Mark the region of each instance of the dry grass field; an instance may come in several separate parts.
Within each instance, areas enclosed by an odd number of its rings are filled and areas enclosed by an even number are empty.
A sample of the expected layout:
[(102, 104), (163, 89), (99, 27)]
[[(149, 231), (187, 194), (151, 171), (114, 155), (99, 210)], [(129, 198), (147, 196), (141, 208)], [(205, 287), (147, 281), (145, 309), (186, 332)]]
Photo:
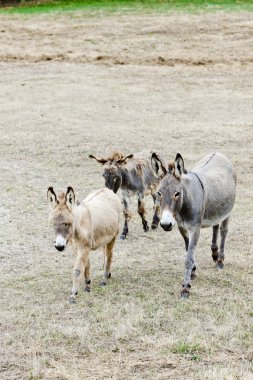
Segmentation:
[[(0, 212), (0, 257), (1, 279), (0, 330), (0, 380), (80, 380), (88, 378), (93, 380), (164, 379), (246, 380), (253, 379), (253, 245), (252, 234), (253, 212), (252, 192), (253, 184), (253, 33), (252, 12), (148, 13), (88, 13), (77, 12), (28, 15), (0, 15), (0, 177), (1, 189)], [(188, 168), (211, 151), (221, 151), (235, 164), (238, 174), (237, 197), (228, 235), (224, 271), (217, 271), (211, 259), (211, 229), (202, 230), (197, 249), (197, 274), (189, 300), (179, 299), (184, 269), (184, 243), (176, 228), (169, 234), (160, 229), (144, 234), (136, 208), (136, 200), (131, 201), (133, 214), (128, 240), (116, 244), (111, 281), (105, 289), (99, 287), (103, 263), (102, 252), (94, 252), (91, 257), (93, 290), (91, 294), (80, 292), (76, 306), (67, 302), (71, 290), (73, 261), (70, 247), (64, 255), (54, 250), (53, 231), (48, 224), (47, 187), (51, 185), (58, 191), (72, 185), (80, 200), (92, 190), (103, 186), (102, 167), (87, 158), (90, 153), (104, 155), (116, 149), (128, 154), (148, 149), (157, 149), (170, 160), (180, 151)], [(148, 219), (152, 218), (152, 199), (147, 197)]]

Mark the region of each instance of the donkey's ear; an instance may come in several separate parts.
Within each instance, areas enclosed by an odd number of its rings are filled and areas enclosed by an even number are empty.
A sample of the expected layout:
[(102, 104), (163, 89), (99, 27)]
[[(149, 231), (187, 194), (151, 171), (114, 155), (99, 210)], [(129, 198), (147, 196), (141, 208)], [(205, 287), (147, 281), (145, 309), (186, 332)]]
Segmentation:
[(53, 189), (53, 187), (49, 187), (47, 191), (47, 197), (48, 203), (53, 209), (58, 203), (57, 197)]
[(131, 155), (128, 155), (118, 160), (117, 161), (118, 164), (122, 164), (126, 162), (127, 159), (131, 159), (133, 156), (133, 154), (129, 154)]
[(65, 195), (66, 200), (66, 204), (69, 209), (69, 210), (73, 210), (72, 209), (75, 203), (75, 194), (73, 188), (69, 186), (67, 189), (66, 196)]
[(153, 169), (156, 173), (157, 175), (162, 176), (166, 174), (167, 173), (166, 166), (165, 168), (164, 164), (159, 157), (154, 151), (151, 156), (151, 165)]
[(179, 178), (180, 178), (182, 174), (186, 174), (188, 172), (185, 169), (184, 165), (184, 161), (182, 157), (179, 153), (177, 153), (174, 164), (175, 166), (175, 176)]
[(104, 165), (108, 160), (103, 158), (97, 157), (93, 155), (89, 155), (89, 158), (93, 158), (94, 159), (98, 162)]

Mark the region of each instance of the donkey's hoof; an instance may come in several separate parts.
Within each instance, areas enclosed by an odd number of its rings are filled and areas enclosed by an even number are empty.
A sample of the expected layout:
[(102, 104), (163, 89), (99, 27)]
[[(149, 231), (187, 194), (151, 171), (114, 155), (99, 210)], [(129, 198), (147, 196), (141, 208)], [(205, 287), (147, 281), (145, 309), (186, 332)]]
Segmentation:
[(158, 228), (158, 224), (152, 224), (151, 227), (152, 230), (154, 230)]
[(84, 289), (85, 292), (91, 292), (91, 288), (88, 286), (87, 285)]
[(224, 263), (223, 262), (219, 262), (218, 260), (216, 267), (219, 269), (224, 269)]
[(218, 248), (213, 248), (211, 249), (212, 251), (212, 257), (214, 262), (217, 262), (218, 261), (219, 251), (218, 253)]
[(110, 272), (107, 274), (107, 278), (110, 279), (111, 277), (111, 272)]
[(190, 293), (188, 289), (183, 289), (181, 292), (181, 298), (188, 299), (190, 295)]
[(126, 239), (126, 235), (122, 234), (120, 236), (120, 240), (125, 240)]
[(69, 303), (72, 304), (76, 304), (76, 297), (74, 296), (70, 296), (69, 299)]
[(99, 285), (101, 286), (99, 287), (103, 287), (107, 285), (106, 281), (104, 281), (102, 280)]
[(149, 226), (147, 224), (144, 228), (144, 232), (148, 232), (149, 230)]

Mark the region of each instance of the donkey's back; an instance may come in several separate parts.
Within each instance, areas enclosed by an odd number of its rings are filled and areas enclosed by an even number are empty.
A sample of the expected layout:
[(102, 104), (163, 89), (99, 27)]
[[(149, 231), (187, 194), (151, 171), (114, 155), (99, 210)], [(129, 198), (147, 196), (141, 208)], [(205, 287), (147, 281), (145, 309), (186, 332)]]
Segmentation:
[(203, 226), (208, 226), (216, 224), (225, 219), (230, 213), (233, 207), (235, 199), (236, 181), (236, 172), (231, 162), (221, 153), (216, 152), (210, 154), (198, 162), (192, 171), (194, 173), (198, 176), (203, 186), (205, 207), (204, 215)]
[(90, 218), (93, 237), (94, 248), (102, 245), (101, 238), (102, 240), (105, 238), (107, 242), (117, 234), (119, 229), (120, 216), (121, 212), (121, 203), (119, 198), (113, 191), (105, 188), (98, 190), (94, 191), (85, 198), (82, 203), (88, 210)]

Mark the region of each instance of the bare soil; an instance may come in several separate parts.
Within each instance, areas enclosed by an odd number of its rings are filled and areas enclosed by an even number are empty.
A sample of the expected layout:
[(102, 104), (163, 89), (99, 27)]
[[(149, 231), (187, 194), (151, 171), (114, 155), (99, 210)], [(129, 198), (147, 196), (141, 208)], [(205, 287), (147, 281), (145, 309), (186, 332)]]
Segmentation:
[[(113, 14), (72, 12), (30, 16), (0, 16), (0, 143), (0, 180), (2, 192), (0, 203), (0, 243), (1, 283), (0, 329), (1, 333), (0, 362), (1, 379), (100, 379), (253, 379), (253, 314), (252, 299), (253, 271), (252, 267), (253, 253), (252, 227), (253, 219), (252, 187), (253, 135), (253, 26), (251, 13), (201, 13), (193, 15), (181, 13), (157, 14)], [(226, 265), (224, 271), (217, 271), (211, 259), (211, 229), (203, 230), (197, 248), (197, 277), (192, 286), (191, 298), (186, 302), (179, 298), (184, 268), (184, 243), (177, 230), (167, 233), (161, 230), (144, 233), (136, 209), (136, 199), (132, 203), (132, 217), (128, 240), (116, 244), (111, 282), (104, 290), (97, 286), (102, 275), (103, 255), (96, 251), (91, 257), (93, 290), (91, 294), (80, 293), (76, 306), (68, 304), (73, 263), (70, 247), (63, 256), (54, 250), (52, 227), (48, 226), (47, 187), (51, 185), (58, 191), (72, 185), (80, 200), (92, 190), (103, 186), (102, 167), (87, 158), (90, 153), (104, 155), (116, 149), (128, 154), (148, 149), (157, 149), (169, 160), (178, 152), (182, 153), (187, 169), (211, 151), (221, 151), (235, 164), (238, 174), (237, 201), (232, 215), (226, 250)], [(152, 201), (147, 197), (147, 211), (150, 222), (152, 217)]]

